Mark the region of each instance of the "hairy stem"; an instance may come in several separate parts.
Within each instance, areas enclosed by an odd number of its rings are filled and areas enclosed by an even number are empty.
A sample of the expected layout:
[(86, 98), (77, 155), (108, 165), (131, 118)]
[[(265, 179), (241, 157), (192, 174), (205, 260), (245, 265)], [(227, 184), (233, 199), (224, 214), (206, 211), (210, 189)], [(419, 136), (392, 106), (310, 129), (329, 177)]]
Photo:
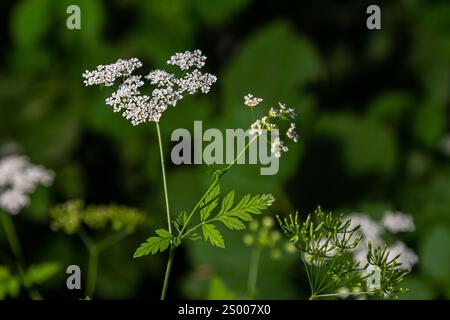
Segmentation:
[(247, 287), (247, 294), (250, 299), (253, 299), (255, 295), (259, 266), (260, 257), (261, 253), (261, 248), (259, 247), (255, 247), (252, 252), (251, 255), (250, 259), (248, 276)]

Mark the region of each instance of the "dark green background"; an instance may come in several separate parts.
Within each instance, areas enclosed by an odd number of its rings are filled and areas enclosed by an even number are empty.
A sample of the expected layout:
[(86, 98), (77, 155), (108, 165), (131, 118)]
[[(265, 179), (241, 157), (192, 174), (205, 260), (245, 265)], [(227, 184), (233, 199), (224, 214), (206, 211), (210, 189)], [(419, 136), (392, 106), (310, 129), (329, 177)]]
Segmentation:
[[(175, 52), (200, 48), (208, 57), (206, 69), (220, 78), (208, 96), (190, 97), (164, 114), (161, 123), (168, 156), (170, 132), (178, 127), (191, 128), (194, 120), (204, 120), (204, 127), (232, 128), (248, 126), (252, 118), (242, 104), (242, 96), (250, 92), (263, 97), (269, 105), (281, 100), (297, 108), (300, 142), (282, 157), (279, 175), (259, 176), (257, 167), (239, 167), (224, 179), (224, 189), (236, 188), (238, 194), (272, 192), (278, 200), (270, 214), (311, 211), (318, 205), (330, 210), (347, 212), (366, 212), (376, 218), (389, 209), (412, 213), (418, 230), (400, 238), (416, 251), (420, 260), (405, 284), (412, 290), (404, 298), (450, 298), (450, 156), (443, 151), (441, 140), (449, 130), (450, 50), (450, 5), (448, 1), (332, 1), (172, 0), (156, 1), (40, 0), (6, 1), (0, 2), (0, 143), (4, 149), (15, 149), (56, 172), (55, 184), (49, 189), (40, 188), (33, 196), (32, 205), (14, 219), (30, 263), (48, 260), (85, 267), (86, 257), (78, 238), (49, 231), (48, 211), (53, 205), (76, 197), (94, 204), (118, 203), (142, 209), (158, 227), (165, 223), (156, 131), (152, 123), (135, 127), (103, 104), (111, 89), (85, 88), (80, 73), (120, 58), (138, 57), (144, 64), (142, 72), (164, 67), (168, 57)], [(245, 288), (249, 249), (242, 244), (242, 232), (226, 235), (226, 250), (214, 249), (203, 243), (190, 243), (177, 253), (169, 298), (207, 298), (210, 279), (217, 275), (231, 291), (242, 292)], [(132, 260), (132, 252), (151, 232), (143, 229), (102, 255), (96, 298), (159, 298), (165, 255)], [(256, 298), (304, 298), (307, 293), (306, 277), (298, 259), (291, 256), (275, 262), (263, 256)], [(209, 180), (206, 166), (173, 166), (169, 168), (169, 187), (173, 212), (193, 206)], [(61, 273), (42, 290), (45, 297), (76, 298), (82, 294), (65, 289), (65, 273)], [(374, 3), (380, 4), (382, 12), (382, 31), (371, 31), (366, 28), (366, 7)], [(77, 3), (81, 9), (81, 30), (67, 30), (66, 25), (66, 6)], [(0, 251), (3, 257), (9, 248), (0, 232)]]

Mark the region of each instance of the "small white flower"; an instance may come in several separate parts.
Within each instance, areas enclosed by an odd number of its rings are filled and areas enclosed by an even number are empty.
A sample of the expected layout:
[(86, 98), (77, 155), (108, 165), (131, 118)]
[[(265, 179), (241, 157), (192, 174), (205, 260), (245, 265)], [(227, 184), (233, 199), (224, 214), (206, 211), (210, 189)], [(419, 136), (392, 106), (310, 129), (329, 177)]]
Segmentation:
[(82, 75), (85, 79), (84, 82), (86, 86), (103, 84), (106, 86), (112, 86), (117, 78), (122, 76), (126, 77), (130, 75), (136, 68), (140, 68), (143, 64), (136, 58), (132, 58), (127, 60), (120, 59), (113, 63), (108, 65), (101, 65), (97, 66), (96, 70), (90, 71), (86, 70)]
[(288, 151), (288, 147), (284, 145), (284, 142), (278, 137), (273, 140), (271, 147), (271, 152), (276, 158), (280, 158), (282, 152), (286, 152)]
[(181, 92), (187, 92), (192, 95), (197, 93), (199, 89), (202, 93), (208, 93), (213, 83), (217, 82), (217, 78), (213, 75), (207, 73), (203, 74), (198, 70), (194, 70), (191, 72), (187, 73), (185, 77), (180, 80), (180, 84)]
[(296, 117), (297, 116), (294, 109), (292, 108), (288, 108), (282, 103), (280, 102), (278, 103), (280, 108), (278, 111), (280, 115), (291, 119), (294, 120)]
[(244, 96), (244, 104), (247, 106), (251, 107), (255, 107), (259, 105), (263, 100), (262, 98), (255, 97), (251, 94), (246, 94), (248, 95)]
[(257, 119), (251, 126), (249, 132), (250, 135), (261, 135), (263, 131), (263, 129), (262, 125), (261, 120)]
[(269, 117), (275, 117), (273, 118), (279, 117), (280, 114), (278, 109), (277, 109), (273, 107), (271, 107), (268, 114), (269, 114)]
[(296, 127), (295, 123), (291, 123), (289, 128), (286, 133), (287, 137), (293, 141), (297, 143), (298, 141), (298, 134), (296, 132)]
[(14, 156), (7, 156), (0, 160), (0, 208), (11, 214), (18, 214), (22, 209), (28, 205), (29, 201), (29, 194), (33, 192), (38, 185), (42, 185), (47, 186), (51, 185), (54, 176), (53, 172), (46, 169), (44, 167), (31, 164), (26, 157), (13, 155)]
[(178, 83), (178, 79), (176, 78), (174, 74), (166, 72), (166, 71), (158, 69), (151, 71), (145, 78), (149, 80), (151, 84), (156, 85), (160, 87), (165, 86), (172, 86)]
[(167, 62), (167, 64), (177, 66), (182, 70), (186, 70), (195, 67), (200, 69), (201, 68), (205, 65), (205, 62), (207, 58), (203, 55), (201, 51), (197, 49), (192, 52), (188, 51), (186, 51), (182, 53), (177, 53), (170, 58)]
[(412, 216), (410, 215), (399, 212), (394, 212), (388, 211), (384, 213), (383, 218), (381, 222), (384, 227), (389, 231), (393, 233), (404, 232), (410, 232), (415, 230), (415, 225)]

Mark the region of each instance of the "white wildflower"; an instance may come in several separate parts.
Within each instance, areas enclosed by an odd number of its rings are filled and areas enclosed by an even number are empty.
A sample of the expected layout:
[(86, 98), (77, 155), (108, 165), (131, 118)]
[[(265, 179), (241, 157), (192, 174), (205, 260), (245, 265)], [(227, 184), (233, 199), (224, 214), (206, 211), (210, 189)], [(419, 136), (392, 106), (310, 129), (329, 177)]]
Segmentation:
[(213, 83), (217, 81), (216, 77), (212, 75), (207, 73), (203, 74), (198, 70), (194, 70), (191, 72), (187, 73), (185, 77), (180, 80), (180, 84), (181, 92), (187, 92), (191, 95), (197, 93), (199, 89), (203, 93), (208, 93)]
[(269, 114), (269, 117), (275, 117), (273, 118), (279, 117), (280, 114), (278, 109), (277, 109), (273, 107), (271, 107), (268, 114)]
[(298, 142), (298, 134), (296, 132), (296, 127), (295, 123), (291, 123), (289, 128), (286, 133), (287, 137), (293, 141), (296, 142)]
[(283, 103), (280, 102), (278, 103), (280, 108), (278, 111), (279, 115), (294, 120), (296, 117), (297, 116), (294, 109), (286, 107)]
[(141, 62), (135, 58), (128, 60), (123, 60), (119, 59), (116, 63), (105, 66), (100, 66), (94, 71), (87, 71), (82, 75), (86, 78), (85, 85), (104, 84), (108, 86), (112, 85), (117, 77), (123, 76), (125, 79), (115, 92), (110, 97), (106, 99), (106, 104), (112, 106), (114, 112), (122, 112), (122, 115), (134, 125), (137, 125), (148, 121), (159, 122), (162, 115), (169, 106), (176, 106), (177, 102), (183, 98), (183, 94), (208, 93), (211, 87), (217, 80), (214, 75), (200, 72), (197, 68), (203, 67), (205, 63), (206, 58), (199, 49), (192, 52), (176, 53), (167, 63), (179, 66), (183, 71), (194, 67), (195, 69), (189, 72), (184, 77), (179, 78), (174, 74), (159, 69), (151, 71), (145, 78), (149, 80), (151, 85), (157, 85), (150, 95), (141, 94), (140, 89), (144, 84), (141, 76), (132, 75), (133, 69), (143, 66)]
[(112, 64), (106, 65), (101, 65), (97, 66), (96, 70), (90, 71), (86, 70), (82, 75), (85, 79), (84, 82), (86, 86), (103, 84), (106, 86), (112, 86), (115, 80), (119, 77), (126, 77), (130, 75), (136, 68), (140, 68), (143, 64), (136, 58), (132, 58), (127, 60), (121, 59), (118, 60)]
[(411, 270), (416, 263), (417, 265), (418, 259), (418, 257), (414, 251), (403, 243), (404, 242), (398, 241), (393, 244), (393, 245), (389, 247), (389, 253), (388, 260), (394, 259), (397, 255), (400, 255), (397, 261), (398, 262), (402, 264), (397, 267), (397, 268), (405, 270)]
[(263, 133), (263, 129), (262, 125), (261, 120), (257, 119), (251, 126), (249, 132), (250, 135), (261, 135)]
[(13, 155), (14, 156), (7, 156), (0, 160), (0, 208), (11, 214), (18, 214), (22, 209), (28, 205), (29, 201), (29, 194), (33, 192), (38, 185), (48, 186), (52, 184), (54, 173), (41, 166), (31, 164), (26, 157)]
[(145, 78), (149, 80), (151, 84), (156, 85), (160, 87), (164, 86), (168, 86), (172, 87), (174, 85), (178, 83), (178, 80), (174, 74), (166, 72), (166, 71), (158, 69), (151, 71)]
[(244, 96), (244, 104), (247, 106), (251, 107), (255, 107), (259, 105), (263, 100), (262, 98), (255, 97), (251, 94), (246, 94), (248, 95)]
[(205, 65), (206, 58), (207, 57), (203, 55), (201, 51), (197, 49), (191, 52), (190, 51), (186, 51), (182, 53), (177, 53), (170, 58), (167, 62), (167, 64), (172, 65), (178, 66), (181, 70), (186, 70), (192, 68), (192, 67), (201, 68)]
[(384, 227), (389, 231), (393, 233), (404, 232), (410, 232), (415, 230), (415, 225), (413, 219), (411, 215), (398, 212), (387, 211), (385, 212), (381, 222)]
[(276, 158), (280, 158), (282, 152), (286, 152), (288, 151), (288, 147), (284, 145), (284, 142), (278, 137), (276, 137), (272, 143), (271, 146), (271, 152)]

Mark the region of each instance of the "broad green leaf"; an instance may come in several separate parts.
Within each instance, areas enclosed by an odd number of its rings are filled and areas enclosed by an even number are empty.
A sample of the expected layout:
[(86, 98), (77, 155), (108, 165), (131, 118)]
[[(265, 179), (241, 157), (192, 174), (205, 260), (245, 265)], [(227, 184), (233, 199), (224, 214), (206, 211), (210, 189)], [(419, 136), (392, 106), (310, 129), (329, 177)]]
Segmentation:
[(11, 25), (12, 39), (18, 46), (28, 48), (35, 46), (43, 39), (50, 26), (51, 20), (49, 16), (51, 13), (51, 0), (24, 0), (17, 3), (13, 10), (11, 20)]
[(202, 227), (203, 235), (205, 240), (210, 242), (212, 245), (218, 247), (223, 248), (225, 247), (224, 240), (219, 230), (212, 224), (203, 224)]

